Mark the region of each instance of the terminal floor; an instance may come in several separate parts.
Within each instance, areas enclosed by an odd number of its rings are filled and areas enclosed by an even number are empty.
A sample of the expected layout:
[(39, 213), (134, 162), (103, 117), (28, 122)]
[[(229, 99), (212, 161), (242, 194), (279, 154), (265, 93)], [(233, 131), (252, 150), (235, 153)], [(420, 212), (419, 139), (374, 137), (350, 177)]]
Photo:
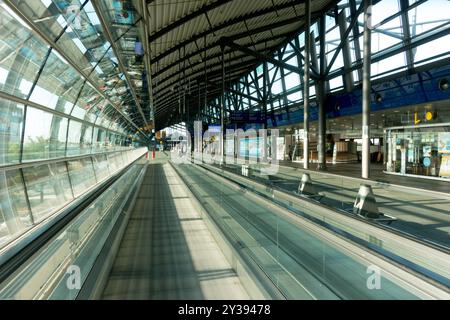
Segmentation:
[[(370, 169), (370, 179), (381, 182), (429, 190), (440, 192), (450, 193), (450, 178), (448, 182), (436, 180), (403, 176), (387, 174), (383, 172), (385, 168), (383, 164), (372, 163)], [(350, 177), (361, 178), (361, 163), (341, 163), (337, 164), (327, 164), (326, 172)], [(283, 166), (303, 168), (303, 163), (299, 162), (294, 162), (283, 160), (278, 163)], [(310, 170), (316, 170), (317, 164), (315, 163), (310, 163)]]
[[(450, 197), (426, 191), (439, 188), (434, 187), (435, 181), (425, 180), (420, 182), (424, 191), (410, 192), (405, 189), (388, 187), (382, 184), (373, 186), (373, 191), (376, 197), (380, 212), (398, 218), (389, 226), (393, 228), (446, 247), (450, 247)], [(350, 179), (322, 175), (312, 169), (311, 178), (317, 190), (325, 195), (320, 202), (332, 207), (346, 209), (351, 208), (358, 192), (359, 183)], [(277, 186), (288, 191), (297, 190), (301, 179), (301, 173), (281, 163), (277, 174), (271, 180)], [(329, 165), (327, 172), (342, 175), (356, 174), (358, 164), (334, 165)], [(405, 177), (390, 176), (383, 174), (389, 177), (389, 181), (393, 184), (401, 185), (402, 181), (410, 179)], [(446, 184), (450, 187), (450, 182), (440, 182), (441, 186)], [(302, 166), (302, 164), (294, 163), (294, 165)], [(311, 168), (315, 168), (313, 163)]]
[(182, 188), (182, 183), (162, 153), (157, 153), (157, 160), (151, 160), (123, 238), (103, 294), (103, 299), (248, 299), (248, 295), (240, 282), (239, 278), (226, 259), (188, 195)]

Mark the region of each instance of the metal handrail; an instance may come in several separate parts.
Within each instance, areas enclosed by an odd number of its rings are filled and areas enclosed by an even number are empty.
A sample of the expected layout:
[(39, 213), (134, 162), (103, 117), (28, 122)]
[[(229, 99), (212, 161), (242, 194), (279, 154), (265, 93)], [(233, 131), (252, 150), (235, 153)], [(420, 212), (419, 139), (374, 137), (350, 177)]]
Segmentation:
[(120, 152), (124, 152), (133, 150), (137, 150), (132, 147), (128, 147), (121, 150), (114, 150), (106, 151), (95, 153), (88, 153), (80, 155), (75, 156), (59, 157), (56, 158), (31, 161), (22, 162), (22, 163), (4, 165), (0, 165), (0, 171), (7, 171), (11, 170), (27, 168), (32, 167), (48, 164), (53, 164), (61, 162), (69, 161), (73, 161), (83, 159), (90, 157), (95, 157), (103, 155), (107, 155)]

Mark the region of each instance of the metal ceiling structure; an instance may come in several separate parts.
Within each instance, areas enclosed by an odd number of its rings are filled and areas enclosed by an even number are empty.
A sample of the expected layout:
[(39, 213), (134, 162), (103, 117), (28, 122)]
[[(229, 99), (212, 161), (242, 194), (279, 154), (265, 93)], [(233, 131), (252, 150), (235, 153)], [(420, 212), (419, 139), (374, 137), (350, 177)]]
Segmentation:
[[(304, 27), (305, 1), (299, 0), (269, 0), (247, 1), (237, 0), (195, 1), (179, 1), (147, 0), (148, 18), (149, 38), (152, 84), (156, 129), (161, 129), (181, 120), (187, 113), (193, 115), (199, 103), (220, 96), (222, 68), (222, 47), (224, 51), (224, 61), (226, 68), (226, 82), (233, 82), (256, 67), (265, 57), (270, 56), (281, 46), (286, 43)], [(312, 1), (311, 8), (313, 21), (335, 7), (338, 1), (328, 0)], [(250, 50), (259, 54), (250, 54), (243, 49)], [(228, 42), (225, 47), (224, 38)]]

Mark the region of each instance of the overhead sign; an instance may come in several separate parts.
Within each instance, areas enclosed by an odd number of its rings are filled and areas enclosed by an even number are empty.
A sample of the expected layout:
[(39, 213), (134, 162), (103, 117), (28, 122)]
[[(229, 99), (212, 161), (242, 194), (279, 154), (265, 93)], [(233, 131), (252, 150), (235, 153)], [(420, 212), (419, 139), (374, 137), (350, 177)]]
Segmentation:
[(430, 121), (434, 120), (434, 113), (430, 111), (428, 111), (424, 113), (425, 114), (419, 112), (415, 112), (414, 115), (414, 124), (416, 125), (422, 122), (423, 121)]

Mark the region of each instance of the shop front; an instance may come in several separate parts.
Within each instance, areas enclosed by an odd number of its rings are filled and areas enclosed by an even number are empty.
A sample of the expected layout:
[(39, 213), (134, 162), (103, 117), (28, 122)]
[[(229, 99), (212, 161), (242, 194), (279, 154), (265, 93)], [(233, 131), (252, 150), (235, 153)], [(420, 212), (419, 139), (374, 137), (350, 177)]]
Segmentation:
[(386, 150), (387, 155), (386, 160), (386, 173), (420, 177), (437, 179), (450, 181), (450, 123), (443, 123), (439, 124), (385, 128)]

